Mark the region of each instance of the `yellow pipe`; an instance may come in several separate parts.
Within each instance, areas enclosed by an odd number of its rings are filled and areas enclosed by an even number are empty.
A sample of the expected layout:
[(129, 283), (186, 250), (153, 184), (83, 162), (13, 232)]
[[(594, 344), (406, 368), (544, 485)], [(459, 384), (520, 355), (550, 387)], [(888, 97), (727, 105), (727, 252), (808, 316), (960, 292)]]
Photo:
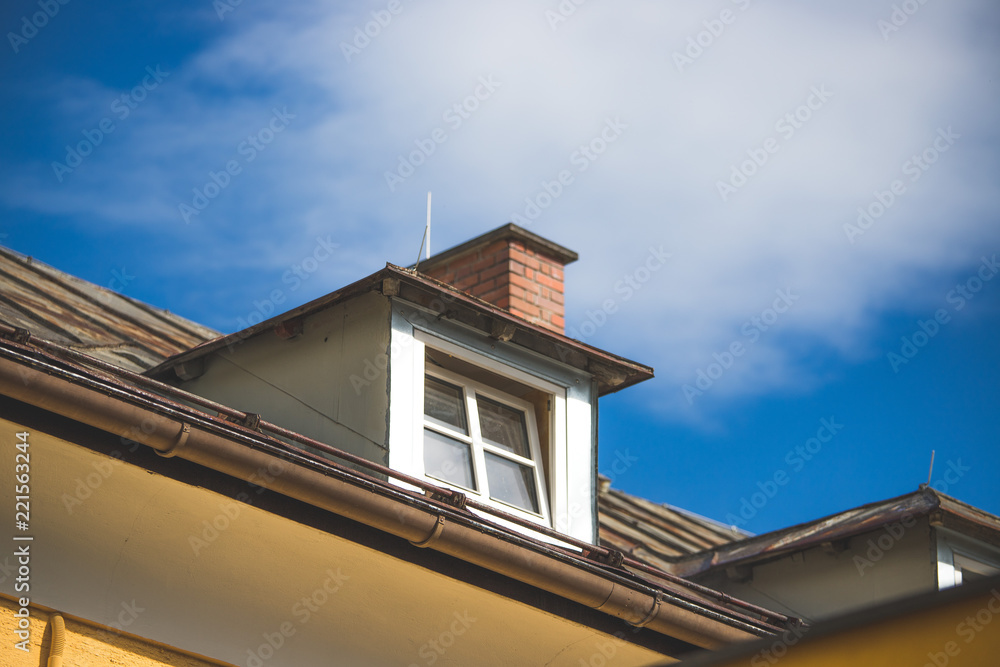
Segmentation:
[(52, 630), (52, 634), (51, 643), (47, 667), (62, 667), (63, 663), (63, 654), (65, 647), (65, 622), (63, 617), (58, 614), (53, 614), (50, 618), (50, 626)]

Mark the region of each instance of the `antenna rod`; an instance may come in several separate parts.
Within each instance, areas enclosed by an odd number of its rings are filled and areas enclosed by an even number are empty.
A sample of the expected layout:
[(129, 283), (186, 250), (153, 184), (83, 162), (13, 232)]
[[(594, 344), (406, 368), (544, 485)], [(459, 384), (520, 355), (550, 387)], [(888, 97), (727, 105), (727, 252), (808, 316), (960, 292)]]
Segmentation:
[(421, 243), (416, 263), (414, 265), (415, 270), (419, 268), (419, 263), (426, 244), (426, 252), (425, 259), (430, 257), (431, 205), (431, 192), (428, 190), (427, 207), (427, 219), (423, 236), (422, 237)]
[(928, 475), (927, 485), (929, 486), (931, 483), (935, 454), (935, 450), (932, 450), (932, 454), (931, 458), (930, 467)]
[(427, 209), (426, 232), (426, 252), (425, 259), (429, 259), (431, 252), (430, 246), (431, 244), (431, 192), (428, 190), (427, 199)]

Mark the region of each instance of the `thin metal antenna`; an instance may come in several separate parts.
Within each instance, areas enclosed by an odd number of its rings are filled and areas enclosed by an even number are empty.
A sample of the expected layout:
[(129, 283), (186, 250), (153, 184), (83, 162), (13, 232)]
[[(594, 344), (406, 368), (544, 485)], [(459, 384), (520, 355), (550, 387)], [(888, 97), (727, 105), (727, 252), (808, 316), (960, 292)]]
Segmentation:
[(932, 450), (932, 454), (931, 459), (927, 482), (928, 487), (931, 483), (935, 454), (935, 450)]
[(427, 198), (427, 208), (426, 231), (426, 238), (427, 242), (425, 259), (429, 259), (431, 252), (431, 191), (428, 191)]
[(417, 260), (414, 266), (414, 271), (418, 268), (421, 257), (424, 251), (425, 243), (427, 248), (425, 258), (430, 258), (430, 243), (431, 221), (431, 193), (429, 190), (427, 200), (427, 216), (425, 228), (418, 254)]

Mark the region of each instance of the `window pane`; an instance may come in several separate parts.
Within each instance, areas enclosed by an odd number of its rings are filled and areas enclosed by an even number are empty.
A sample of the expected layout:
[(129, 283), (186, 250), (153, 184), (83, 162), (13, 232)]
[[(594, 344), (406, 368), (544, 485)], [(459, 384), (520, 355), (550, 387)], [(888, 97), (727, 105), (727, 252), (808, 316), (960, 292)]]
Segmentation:
[(485, 453), (487, 476), (491, 498), (534, 512), (539, 513), (533, 469), (489, 452)]
[(477, 395), (478, 410), (483, 438), (492, 444), (510, 452), (526, 458), (531, 458), (527, 437), (524, 413), (481, 396)]
[(470, 445), (425, 428), (424, 447), (424, 455), (425, 473), (438, 479), (458, 485), (471, 490), (477, 490), (473, 473)]
[(425, 378), (424, 405), (424, 413), (429, 421), (438, 425), (454, 428), (464, 434), (468, 434), (465, 406), (461, 387), (455, 386), (428, 376)]

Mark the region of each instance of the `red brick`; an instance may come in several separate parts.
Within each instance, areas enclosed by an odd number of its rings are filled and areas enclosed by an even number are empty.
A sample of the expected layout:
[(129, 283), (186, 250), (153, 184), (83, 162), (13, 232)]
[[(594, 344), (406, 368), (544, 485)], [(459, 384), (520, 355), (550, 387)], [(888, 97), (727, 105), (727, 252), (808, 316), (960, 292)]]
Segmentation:
[(509, 246), (507, 240), (497, 240), (480, 249), (478, 252), (480, 257), (484, 257), (499, 254), (506, 254)]
[(491, 255), (475, 261), (470, 265), (473, 272), (480, 272), (506, 260), (498, 255)]
[(467, 291), (477, 296), (484, 294), (496, 288), (496, 281), (492, 279), (488, 280), (480, 280), (470, 287)]
[(557, 332), (562, 333), (565, 331), (565, 320), (563, 316), (559, 315), (553, 315), (551, 319), (551, 325)]
[(539, 275), (535, 277), (538, 284), (548, 287), (554, 291), (561, 293), (563, 293), (563, 283), (548, 276), (543, 275)]
[(542, 311), (536, 306), (522, 302), (512, 302), (510, 308), (512, 313), (528, 319), (534, 318), (538, 318)]
[(528, 280), (522, 276), (513, 273), (510, 277), (510, 283), (513, 285), (519, 286), (528, 292), (537, 293), (540, 291), (540, 287), (538, 283), (534, 281)]
[(512, 248), (510, 254), (511, 259), (515, 260), (534, 270), (539, 270), (542, 264), (540, 261), (531, 254)]
[(454, 282), (454, 286), (463, 291), (468, 291), (472, 288), (479, 282), (477, 274), (471, 274), (461, 279)]
[(526, 273), (526, 269), (525, 265), (519, 262), (514, 259), (509, 259), (507, 269), (511, 274), (516, 274), (528, 277)]
[(494, 265), (484, 269), (479, 272), (478, 275), (481, 280), (487, 280), (508, 273), (508, 268), (506, 263), (498, 263)]
[(484, 300), (502, 308), (508, 308), (510, 301), (510, 296), (508, 291), (504, 288), (496, 288), (477, 296)]
[(455, 267), (454, 271), (454, 275), (455, 279), (459, 279), (469, 275), (473, 273), (471, 265), (467, 263)]

